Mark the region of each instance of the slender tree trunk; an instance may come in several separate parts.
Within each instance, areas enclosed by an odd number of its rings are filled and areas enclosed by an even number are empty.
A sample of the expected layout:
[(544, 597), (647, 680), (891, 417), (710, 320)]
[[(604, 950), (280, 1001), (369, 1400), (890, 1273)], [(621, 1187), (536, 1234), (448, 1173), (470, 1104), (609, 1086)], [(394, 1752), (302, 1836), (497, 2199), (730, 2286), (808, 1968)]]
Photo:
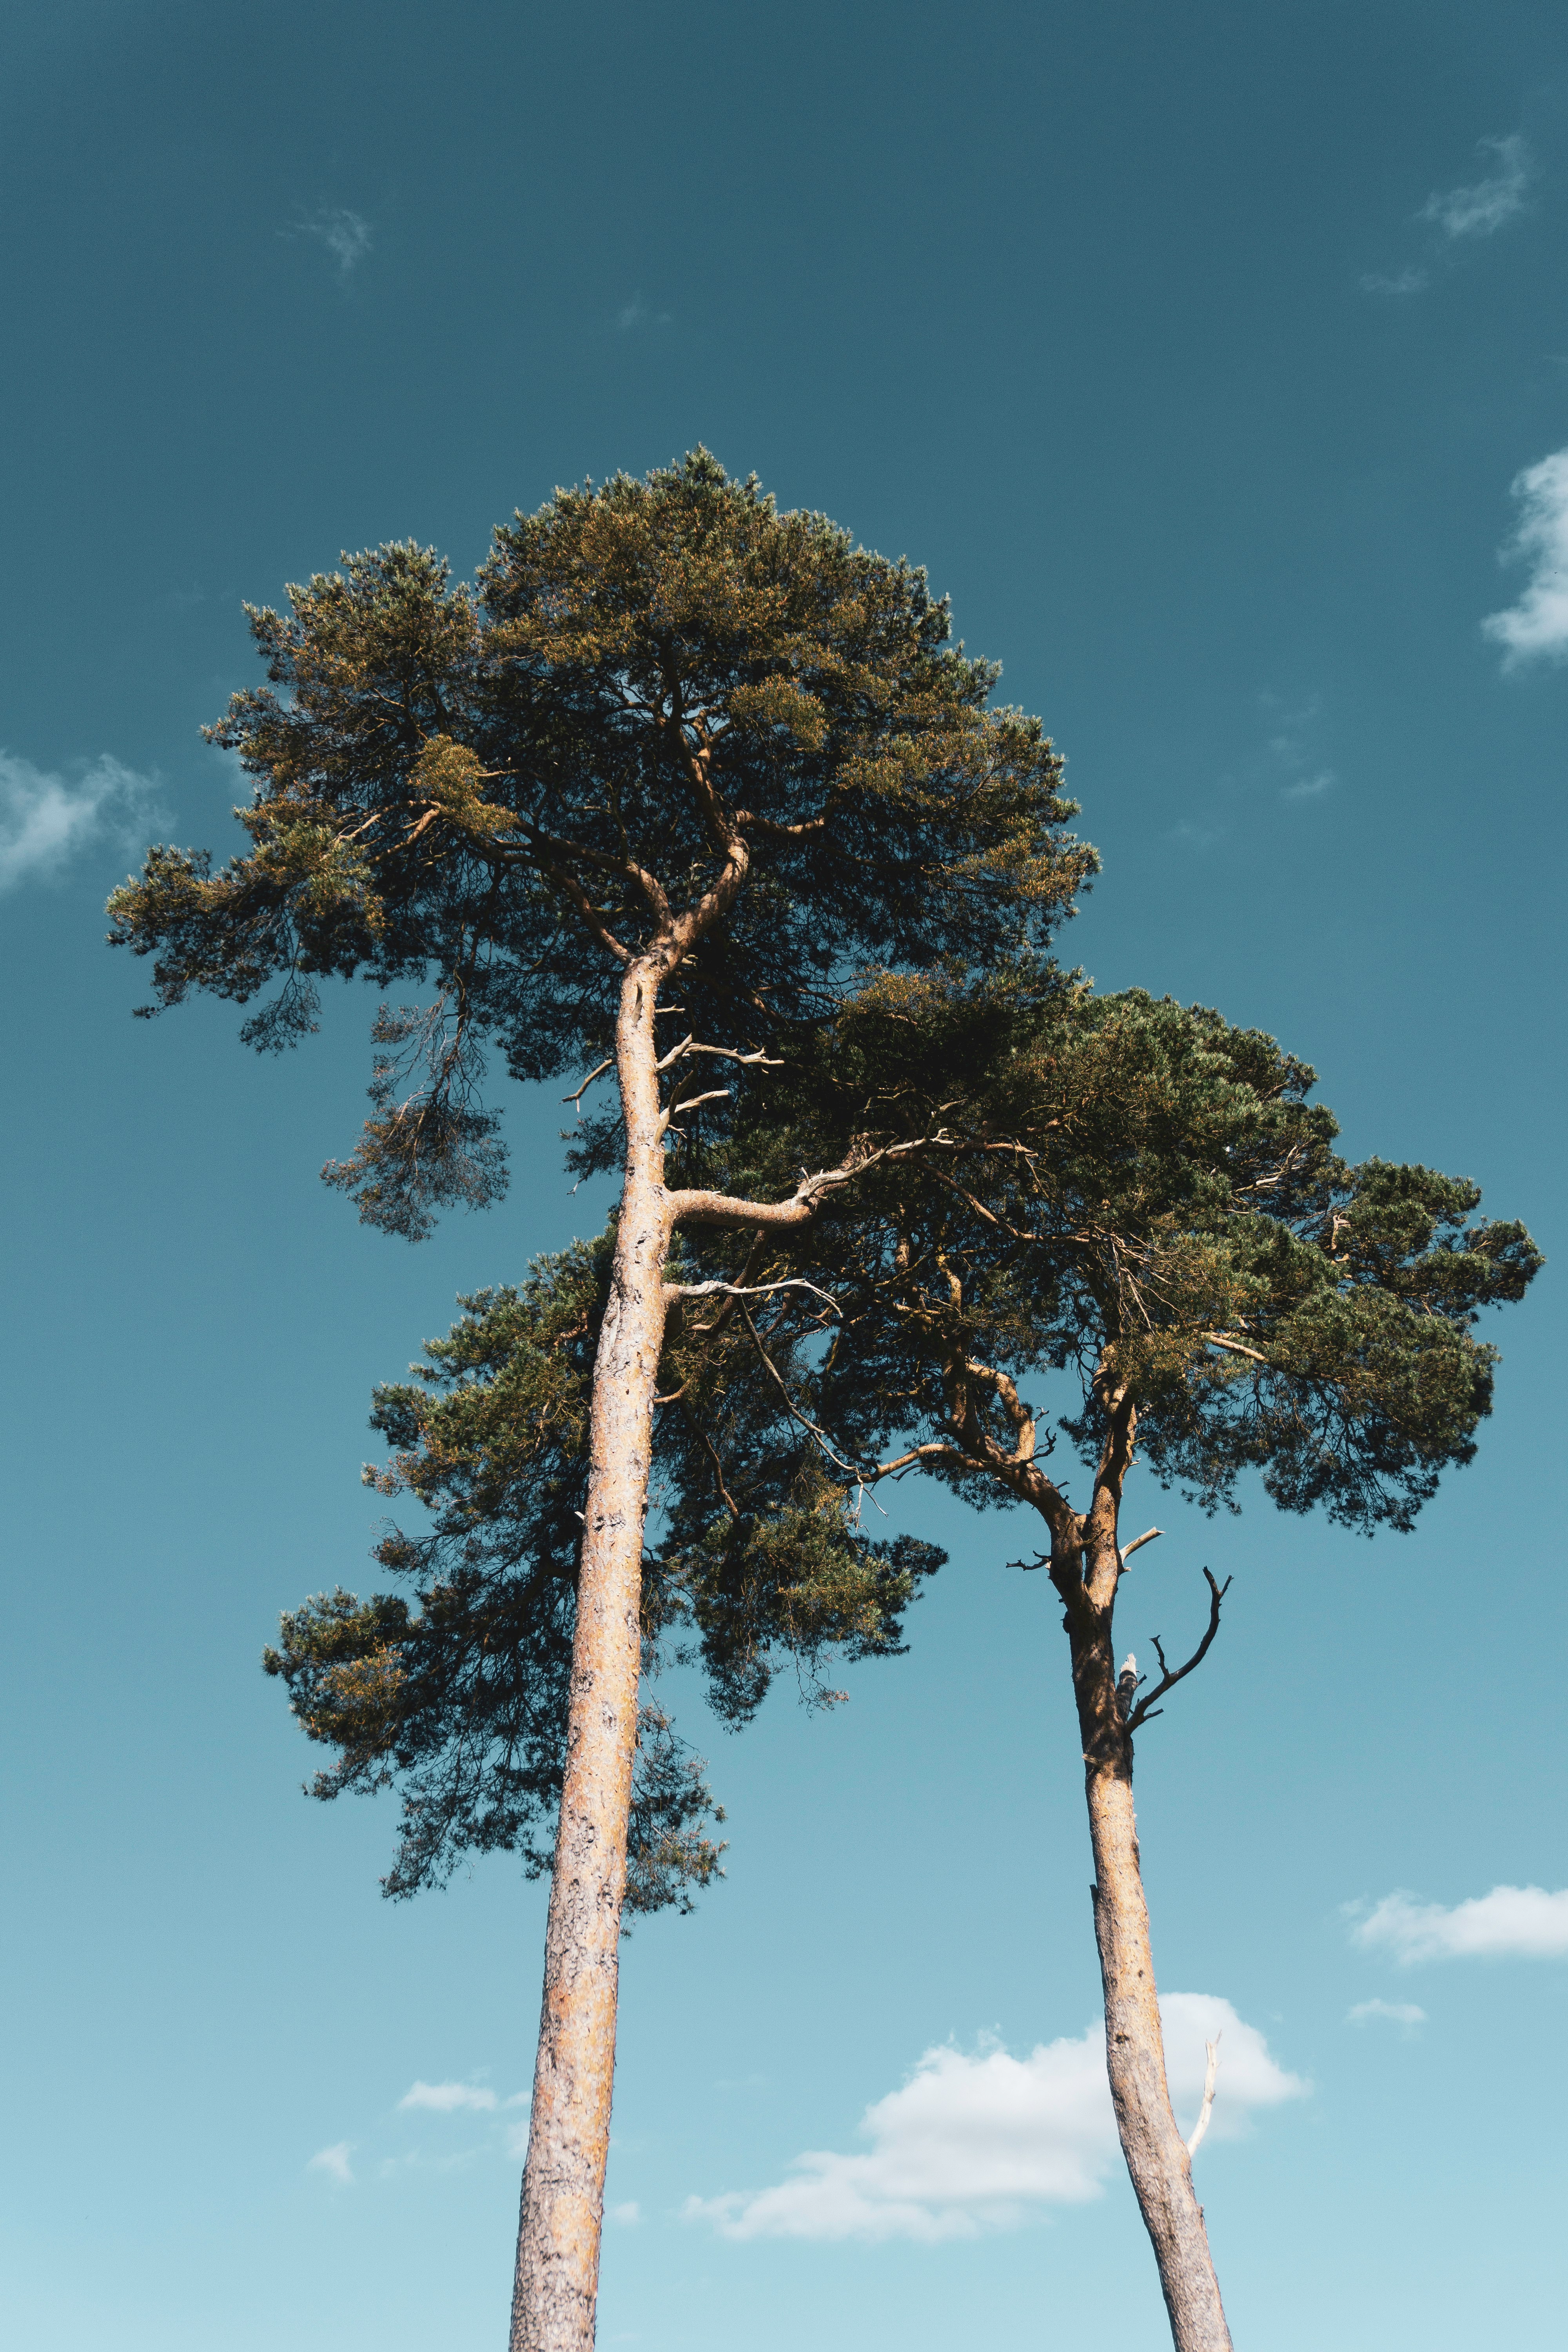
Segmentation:
[(589, 2352), (593, 2340), (615, 2055), (618, 1958), (640, 1667), (640, 1577), (656, 1378), (664, 1336), (663, 1266), (669, 1237), (669, 1203), (664, 1188), (653, 1024), (658, 971), (646, 959), (628, 969), (623, 986), (616, 1053), (627, 1128), (627, 1156), (611, 1286), (595, 1361), (590, 1425), (590, 1472), (580, 1569), (565, 1768), (547, 1926), (542, 2011), (521, 2201), (510, 2352)]
[[(1186, 2149), (1172, 2110), (1134, 1815), (1131, 1748), (1116, 1692), (1111, 1607), (1088, 1602), (1080, 1615), (1069, 1605), (1068, 1626), (1086, 1771), (1086, 1789), (1096, 1876), (1092, 1895), (1103, 1989), (1108, 2071), (1121, 2148), (1154, 2252), (1176, 2352), (1231, 2352), (1231, 2343)], [(1115, 1567), (1109, 1567), (1113, 1605)]]

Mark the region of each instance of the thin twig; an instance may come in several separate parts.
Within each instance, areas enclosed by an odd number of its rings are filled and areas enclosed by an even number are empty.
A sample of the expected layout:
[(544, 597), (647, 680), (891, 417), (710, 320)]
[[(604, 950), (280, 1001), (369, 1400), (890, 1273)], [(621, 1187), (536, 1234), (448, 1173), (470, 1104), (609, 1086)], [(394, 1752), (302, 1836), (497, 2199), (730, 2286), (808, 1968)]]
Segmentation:
[(739, 1310), (763, 1365), (774, 1382), (788, 1412), (815, 1437), (827, 1457), (837, 1467), (864, 1486), (865, 1481), (864, 1472), (840, 1456), (824, 1432), (797, 1407), (789, 1393), (787, 1387), (763, 1345), (749, 1309), (742, 1304)]

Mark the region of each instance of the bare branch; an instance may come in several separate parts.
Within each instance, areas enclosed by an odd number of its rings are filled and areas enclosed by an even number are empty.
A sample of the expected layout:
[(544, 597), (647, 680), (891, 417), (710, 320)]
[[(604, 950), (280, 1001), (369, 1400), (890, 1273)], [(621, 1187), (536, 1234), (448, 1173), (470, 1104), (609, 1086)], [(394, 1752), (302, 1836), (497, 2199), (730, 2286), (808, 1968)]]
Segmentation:
[(671, 1304), (697, 1297), (721, 1294), (735, 1298), (767, 1295), (777, 1291), (795, 1289), (804, 1290), (823, 1300), (835, 1315), (842, 1318), (841, 1308), (831, 1296), (803, 1278), (790, 1277), (758, 1286), (739, 1286), (715, 1279), (688, 1286), (667, 1284), (664, 1287), (664, 1298)]
[(1189, 2158), (1195, 2151), (1205, 2133), (1211, 2117), (1217, 2074), (1219, 2032), (1214, 2041), (1205, 2042), (1206, 2063), (1204, 2095), (1200, 2115), (1193, 2134), (1186, 2143)]
[(668, 1106), (662, 1114), (659, 1125), (659, 1133), (667, 1131), (671, 1123), (685, 1113), (709, 1101), (728, 1098), (731, 1090), (727, 1087), (705, 1091), (694, 1097), (681, 1098)]
[(1130, 1735), (1150, 1717), (1154, 1703), (1201, 1664), (1212, 1644), (1219, 1626), (1221, 1603), (1232, 1580), (1228, 1576), (1224, 1586), (1217, 1584), (1209, 1568), (1205, 1566), (1203, 1572), (1209, 1586), (1211, 1597), (1209, 1623), (1198, 1648), (1184, 1664), (1173, 1671), (1167, 1666), (1159, 1636), (1152, 1637), (1162, 1666), (1162, 1679), (1147, 1695), (1128, 1719), (1127, 1728)]
[(689, 1054), (703, 1054), (729, 1059), (742, 1066), (784, 1067), (783, 1061), (768, 1057), (761, 1046), (749, 1053), (698, 1042), (689, 1034), (676, 1046), (668, 1051), (655, 1066), (657, 1071), (663, 1072)]
[(803, 1178), (793, 1197), (776, 1203), (756, 1202), (713, 1191), (688, 1189), (668, 1194), (673, 1225), (688, 1223), (725, 1227), (792, 1228), (809, 1223), (831, 1191), (850, 1183), (880, 1162), (905, 1156), (950, 1139), (942, 1132), (885, 1147), (854, 1162)]
[(1267, 1367), (1269, 1360), (1266, 1355), (1226, 1335), (1213, 1332), (1205, 1332), (1203, 1337), (1206, 1342), (1226, 1350), (1239, 1354)]
[(1120, 1572), (1127, 1573), (1127, 1565), (1132, 1554), (1149, 1542), (1162, 1536), (1164, 1531), (1155, 1528), (1152, 1528), (1118, 1552)]
[(575, 1092), (563, 1097), (562, 1102), (579, 1103), (583, 1096), (600, 1076), (614, 1066), (614, 1056), (602, 1061), (589, 1075)]

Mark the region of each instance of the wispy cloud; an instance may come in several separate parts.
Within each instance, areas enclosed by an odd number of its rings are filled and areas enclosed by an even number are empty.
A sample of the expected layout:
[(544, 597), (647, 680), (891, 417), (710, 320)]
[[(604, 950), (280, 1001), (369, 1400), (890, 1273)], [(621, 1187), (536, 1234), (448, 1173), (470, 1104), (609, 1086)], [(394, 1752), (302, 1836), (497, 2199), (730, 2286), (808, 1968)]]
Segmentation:
[(1423, 290), (1431, 283), (1431, 273), (1424, 268), (1409, 267), (1393, 275), (1373, 272), (1363, 274), (1360, 282), (1363, 290), (1397, 297), (1407, 296)]
[(616, 323), (618, 332), (628, 333), (645, 326), (666, 326), (671, 323), (672, 314), (667, 310), (654, 311), (640, 292), (616, 312)]
[(1568, 448), (1563, 448), (1520, 473), (1510, 487), (1523, 511), (1518, 529), (1504, 551), (1504, 560), (1528, 559), (1532, 566), (1530, 579), (1517, 604), (1483, 620), (1483, 633), (1504, 647), (1504, 667), (1510, 669), (1533, 657), (1562, 657), (1568, 653)]
[(58, 873), (74, 856), (95, 844), (115, 842), (125, 847), (139, 845), (141, 827), (152, 817), (157, 784), (106, 753), (70, 779), (0, 750), (0, 893)]
[(1496, 156), (1498, 170), (1475, 183), (1432, 194), (1418, 217), (1435, 223), (1450, 241), (1492, 236), (1524, 209), (1531, 172), (1529, 148), (1521, 134), (1481, 140), (1479, 152)]
[[(1479, 142), (1479, 152), (1495, 159), (1497, 168), (1475, 183), (1432, 194), (1415, 218), (1430, 225), (1438, 232), (1433, 257), (1452, 267), (1452, 247), (1490, 236), (1527, 209), (1527, 194), (1532, 174), (1528, 143), (1520, 133)], [(1398, 299), (1419, 294), (1433, 283), (1433, 268), (1413, 264), (1389, 272), (1370, 271), (1361, 276), (1360, 284), (1364, 292)]]
[(639, 2203), (634, 2200), (618, 2203), (609, 2209), (611, 2220), (619, 2226), (635, 2226), (639, 2224), (643, 2218)]
[(1318, 724), (1321, 716), (1321, 698), (1315, 694), (1293, 708), (1273, 693), (1264, 692), (1258, 700), (1274, 725), (1267, 745), (1279, 798), (1290, 803), (1318, 800), (1332, 789), (1338, 780), (1332, 769), (1321, 764), (1321, 752), (1317, 741)]
[[(769, 2189), (687, 2200), (685, 2217), (708, 2222), (728, 2237), (941, 2241), (1017, 2224), (1040, 2206), (1079, 2204), (1099, 2196), (1119, 2152), (1105, 2068), (1103, 2029), (1097, 2023), (1080, 2035), (1039, 2046), (1022, 2059), (994, 2044), (967, 2054), (950, 2046), (928, 2049), (903, 2086), (868, 2107), (859, 2127), (869, 2152), (808, 2151), (793, 2162), (789, 2179)], [(1212, 2131), (1218, 2138), (1243, 2133), (1257, 2112), (1305, 2094), (1306, 2084), (1277, 2065), (1261, 2033), (1240, 2019), (1229, 2002), (1215, 1996), (1172, 1994), (1162, 2002), (1172, 2094), (1179, 2113), (1194, 2120), (1204, 2089), (1205, 2042), (1223, 2032), (1221, 2074)]]
[(322, 245), (336, 263), (341, 278), (346, 280), (373, 248), (373, 226), (356, 212), (345, 207), (322, 207), (300, 221), (294, 229), (280, 233), (286, 236), (305, 235)]
[(1353, 2005), (1347, 2013), (1347, 2022), (1360, 2025), (1376, 2020), (1391, 2021), (1409, 2031), (1427, 2021), (1426, 2011), (1415, 2003), (1391, 2003), (1377, 1997)]
[(1352, 1929), (1354, 1940), (1366, 1947), (1385, 1948), (1405, 1963), (1463, 1957), (1568, 1958), (1568, 1889), (1551, 1893), (1540, 1887), (1500, 1885), (1486, 1895), (1448, 1906), (1421, 1902), (1401, 1890), (1384, 1897)]
[(465, 2110), (487, 2112), (495, 2110), (498, 2105), (497, 2093), (487, 2087), (457, 2082), (447, 2082), (432, 2084), (417, 2079), (398, 2103), (400, 2110), (420, 2109), (446, 2113)]
[(342, 2186), (353, 2185), (354, 2178), (350, 2162), (353, 2144), (342, 2141), (320, 2150), (309, 2159), (306, 2170), (321, 2172)]

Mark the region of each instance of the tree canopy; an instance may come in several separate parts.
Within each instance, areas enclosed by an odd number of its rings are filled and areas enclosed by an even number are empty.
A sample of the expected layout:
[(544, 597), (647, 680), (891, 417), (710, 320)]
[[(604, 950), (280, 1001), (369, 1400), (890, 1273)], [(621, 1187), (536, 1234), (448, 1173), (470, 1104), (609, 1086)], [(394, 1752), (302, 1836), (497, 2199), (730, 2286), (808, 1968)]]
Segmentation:
[(668, 470), (559, 492), (540, 512), (501, 527), (472, 587), (431, 551), (399, 543), (365, 552), (290, 591), (289, 613), (250, 612), (270, 684), (239, 692), (210, 734), (254, 780), (247, 850), (215, 871), (210, 853), (160, 846), (110, 901), (113, 941), (153, 958), (156, 1007), (201, 989), (246, 1003), (278, 983), (242, 1034), (265, 1050), (291, 1043), (315, 1026), (321, 980), (362, 975), (381, 989), (435, 987), (433, 1003), (382, 1009), (371, 1117), (357, 1151), (330, 1170), (370, 1221), (417, 1237), (442, 1204), (493, 1199), (504, 1179), (496, 1118), (479, 1092), (486, 1040), (519, 1079), (552, 1076), (610, 1055), (623, 972), (657, 940), (677, 944), (685, 1024), (698, 1049), (757, 1049), (821, 1012), (858, 963), (922, 968), (943, 953), (984, 961), (1010, 943), (1043, 941), (1094, 866), (1093, 852), (1068, 838), (1059, 763), (1037, 719), (989, 705), (998, 670), (952, 644), (949, 611), (913, 566), (863, 551), (822, 515), (791, 513), (700, 450)]
[[(1422, 1167), (1340, 1158), (1332, 1114), (1310, 1098), (1316, 1074), (1262, 1034), (1136, 990), (1102, 998), (1047, 967), (1022, 964), (972, 979), (948, 971), (880, 979), (850, 1001), (816, 1051), (767, 1087), (751, 1081), (737, 1132), (720, 1148), (744, 1159), (748, 1185), (850, 1131), (880, 1144), (942, 1124), (934, 1149), (882, 1160), (798, 1234), (773, 1237), (751, 1277), (809, 1276), (816, 1291), (782, 1293), (795, 1319), (819, 1320), (831, 1296), (830, 1338), (794, 1402), (861, 1475), (887, 1475), (888, 1447), (969, 1490), (1035, 1500), (1058, 1434), (1094, 1470), (1114, 1412), (1131, 1402), (1142, 1459), (1206, 1507), (1233, 1503), (1242, 1474), (1256, 1470), (1274, 1503), (1360, 1528), (1408, 1528), (1444, 1469), (1472, 1458), (1476, 1426), (1490, 1409), (1495, 1349), (1474, 1332), (1483, 1308), (1520, 1298), (1542, 1261), (1521, 1224), (1479, 1218), (1479, 1188)], [(1057, 1375), (1070, 1382), (1050, 1423), (1025, 1405), (1017, 1384)], [(777, 1442), (795, 1449), (805, 1433), (775, 1387)]]

